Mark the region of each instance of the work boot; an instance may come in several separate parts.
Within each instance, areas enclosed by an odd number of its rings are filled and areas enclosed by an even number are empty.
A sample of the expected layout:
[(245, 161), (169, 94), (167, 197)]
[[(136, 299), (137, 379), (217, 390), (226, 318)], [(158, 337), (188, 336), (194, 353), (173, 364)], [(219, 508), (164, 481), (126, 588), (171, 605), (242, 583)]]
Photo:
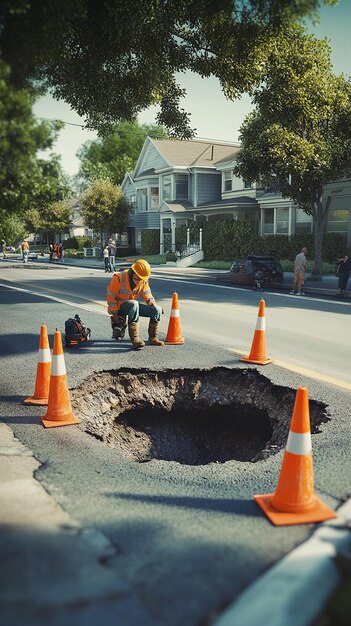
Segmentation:
[(121, 317), (116, 314), (115, 314), (111, 316), (111, 318), (112, 336), (113, 339), (119, 340), (124, 338), (125, 332), (127, 325), (125, 318)]
[(158, 326), (159, 326), (158, 322), (151, 322), (150, 320), (148, 329), (149, 337), (149, 341), (148, 343), (155, 346), (163, 346), (164, 342), (158, 339), (157, 335), (158, 331)]
[(139, 337), (139, 323), (135, 322), (130, 324), (129, 324), (128, 328), (129, 334), (129, 336), (132, 342), (132, 345), (133, 349), (138, 350), (144, 347), (145, 345), (144, 341), (142, 341)]

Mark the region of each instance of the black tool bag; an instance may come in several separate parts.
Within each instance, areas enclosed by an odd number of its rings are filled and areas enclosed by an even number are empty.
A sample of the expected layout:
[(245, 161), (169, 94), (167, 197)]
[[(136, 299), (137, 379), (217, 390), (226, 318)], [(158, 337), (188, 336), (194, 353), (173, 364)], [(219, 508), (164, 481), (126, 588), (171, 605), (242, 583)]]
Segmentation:
[(80, 344), (89, 340), (91, 335), (91, 330), (83, 325), (79, 316), (75, 314), (74, 318), (69, 318), (65, 323), (65, 334), (64, 334), (66, 345), (71, 346)]

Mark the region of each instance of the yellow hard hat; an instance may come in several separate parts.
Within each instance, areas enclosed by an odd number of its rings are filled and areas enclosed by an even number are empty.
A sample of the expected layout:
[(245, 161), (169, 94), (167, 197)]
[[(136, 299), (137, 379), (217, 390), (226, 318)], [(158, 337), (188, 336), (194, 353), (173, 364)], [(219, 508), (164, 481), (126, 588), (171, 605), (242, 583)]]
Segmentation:
[(144, 280), (148, 279), (151, 273), (151, 269), (149, 264), (146, 260), (140, 259), (139, 259), (131, 266), (132, 270), (138, 275), (140, 279)]

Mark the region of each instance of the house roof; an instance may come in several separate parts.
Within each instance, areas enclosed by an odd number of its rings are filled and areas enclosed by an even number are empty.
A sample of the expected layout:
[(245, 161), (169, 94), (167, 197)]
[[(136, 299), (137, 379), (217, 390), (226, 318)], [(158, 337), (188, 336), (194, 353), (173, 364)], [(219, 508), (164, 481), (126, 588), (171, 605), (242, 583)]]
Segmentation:
[(215, 166), (216, 162), (228, 160), (241, 149), (239, 143), (222, 143), (218, 141), (190, 140), (152, 139), (150, 140), (168, 163), (173, 166), (184, 166), (188, 167), (205, 166)]
[(236, 206), (241, 207), (239, 206), (247, 205), (258, 206), (257, 200), (248, 196), (237, 196), (221, 200), (199, 204), (198, 205), (199, 208), (213, 207), (224, 208), (230, 206)]
[(229, 163), (234, 160), (240, 149), (240, 146), (238, 146), (235, 151), (234, 151), (216, 162), (216, 165), (218, 165), (222, 163)]
[(144, 176), (150, 176), (155, 175), (155, 168), (152, 168), (145, 170), (138, 173), (138, 178)]
[(174, 213), (187, 212), (187, 213), (192, 212), (196, 213), (200, 210), (211, 209), (219, 209), (234, 208), (238, 209), (246, 207), (256, 208), (259, 205), (256, 199), (245, 196), (232, 197), (233, 198), (200, 204), (195, 207), (189, 202), (180, 203), (175, 201), (163, 201), (159, 212), (165, 212), (170, 211)]
[(84, 218), (81, 216), (79, 216), (71, 220), (71, 224), (72, 226), (81, 227), (85, 226)]
[(188, 209), (193, 207), (190, 203), (186, 202), (182, 204), (175, 202), (167, 201), (163, 201), (160, 208), (160, 212), (165, 212), (169, 211), (177, 213), (180, 212), (184, 212)]
[(121, 185), (122, 190), (124, 189), (126, 184), (129, 178), (130, 183), (135, 187), (135, 185), (134, 181), (130, 172), (126, 172), (122, 182)]

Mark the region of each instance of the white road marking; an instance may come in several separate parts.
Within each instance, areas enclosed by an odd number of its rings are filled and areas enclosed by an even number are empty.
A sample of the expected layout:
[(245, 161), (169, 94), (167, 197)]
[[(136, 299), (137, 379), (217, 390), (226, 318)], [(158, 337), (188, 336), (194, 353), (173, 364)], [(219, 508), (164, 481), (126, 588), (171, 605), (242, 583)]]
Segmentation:
[[(334, 378), (287, 362), (274, 359), (274, 364), (290, 371), (301, 374), (307, 377), (339, 387), (351, 391), (351, 384)], [(92, 308), (86, 305), (80, 304), (44, 293), (40, 293), (30, 290), (6, 284), (0, 283), (0, 287), (2, 287), (29, 294), (39, 297), (43, 297), (53, 301), (57, 302), (102, 315), (108, 316), (107, 311), (101, 311)], [(247, 353), (244, 351), (225, 347), (223, 348), (229, 352), (233, 352), (242, 356)], [(102, 306), (102, 303), (97, 301), (98, 306)], [(346, 303), (336, 303), (340, 305), (345, 304), (351, 306)], [(212, 306), (218, 306), (214, 302)], [(318, 303), (323, 300), (317, 299)], [(327, 300), (326, 302), (331, 302)]]
[[(104, 312), (97, 310), (82, 304), (78, 304), (74, 302), (56, 297), (45, 293), (39, 292), (39, 293), (28, 289), (12, 286), (6, 284), (0, 283), (0, 287), (6, 288), (25, 293), (39, 297), (43, 297), (47, 299), (52, 300), (56, 302), (69, 305), (78, 308), (92, 312), (107, 316), (108, 315), (107, 310)], [(103, 305), (99, 302), (95, 302), (101, 306)]]

